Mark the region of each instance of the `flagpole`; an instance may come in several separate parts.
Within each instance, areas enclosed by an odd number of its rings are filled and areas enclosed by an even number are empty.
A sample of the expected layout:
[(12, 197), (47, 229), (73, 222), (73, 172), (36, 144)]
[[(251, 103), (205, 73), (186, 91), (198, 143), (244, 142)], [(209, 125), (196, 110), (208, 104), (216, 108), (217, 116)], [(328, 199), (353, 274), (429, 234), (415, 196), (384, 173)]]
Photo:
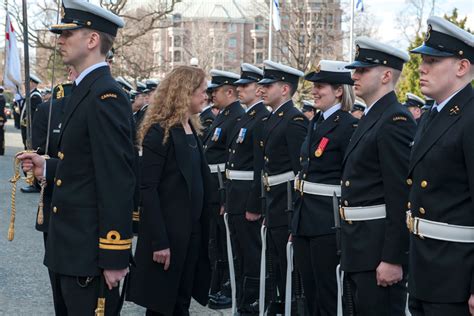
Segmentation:
[(353, 46), (354, 26), (354, 10), (355, 5), (354, 0), (351, 0), (351, 13), (350, 18), (351, 22), (350, 27), (350, 36), (349, 53), (350, 51), (349, 61), (352, 62), (353, 60)]
[(271, 60), (272, 60), (272, 37), (273, 19), (273, 1), (275, 0), (270, 0), (270, 6), (269, 25), (269, 40), (268, 59)]
[(25, 101), (27, 120), (27, 130), (26, 145), (27, 149), (32, 149), (32, 133), (31, 129), (32, 121), (31, 123), (32, 115), (31, 111), (30, 92), (30, 76), (29, 57), (28, 34), (27, 6), (27, 0), (22, 0), (23, 20), (24, 45), (24, 60), (25, 82)]

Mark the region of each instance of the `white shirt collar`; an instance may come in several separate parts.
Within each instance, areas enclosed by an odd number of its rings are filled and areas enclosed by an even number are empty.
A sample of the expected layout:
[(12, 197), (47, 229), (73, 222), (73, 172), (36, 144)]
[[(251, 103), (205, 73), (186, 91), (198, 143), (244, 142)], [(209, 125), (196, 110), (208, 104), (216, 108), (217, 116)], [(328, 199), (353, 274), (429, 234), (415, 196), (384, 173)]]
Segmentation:
[(272, 113), (273, 114), (277, 112), (281, 107), (290, 101), (292, 101), (290, 100), (292, 99), (288, 100), (283, 103), (276, 108)]
[(253, 104), (249, 107), (246, 109), (246, 113), (248, 113), (253, 107), (261, 102), (261, 100), (257, 101), (257, 102)]
[(442, 112), (441, 111), (448, 102), (461, 90), (463, 89), (461, 88), (455, 92), (450, 96), (438, 105), (439, 104), (434, 103), (431, 110), (434, 110), (435, 108), (438, 112)]
[(330, 107), (330, 108), (323, 112), (324, 121), (325, 120), (329, 118), (329, 117), (337, 111), (341, 109), (341, 103), (338, 103), (334, 105)]
[(75, 80), (76, 86), (78, 86), (83, 79), (90, 73), (96, 69), (100, 67), (107, 66), (108, 68), (108, 64), (104, 61), (105, 62), (100, 62), (91, 66), (87, 68), (83, 71), (81, 73)]
[(366, 107), (366, 109), (364, 111), (364, 115), (367, 115), (369, 111), (382, 97), (378, 99), (373, 103), (372, 104), (372, 105)]

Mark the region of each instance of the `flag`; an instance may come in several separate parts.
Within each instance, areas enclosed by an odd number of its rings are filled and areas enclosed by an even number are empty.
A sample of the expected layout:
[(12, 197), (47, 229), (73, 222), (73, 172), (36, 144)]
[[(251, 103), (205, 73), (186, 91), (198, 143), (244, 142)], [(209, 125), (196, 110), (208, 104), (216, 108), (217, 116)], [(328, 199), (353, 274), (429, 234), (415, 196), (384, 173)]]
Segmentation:
[(356, 9), (359, 9), (360, 6), (360, 11), (362, 12), (364, 11), (364, 7), (363, 0), (358, 0), (356, 5)]
[(273, 25), (276, 31), (280, 31), (281, 27), (280, 9), (279, 8), (278, 0), (272, 0), (273, 4), (273, 18), (272, 16), (273, 21)]
[(5, 52), (5, 65), (3, 82), (5, 87), (10, 89), (14, 92), (19, 92), (20, 87), (22, 83), (21, 72), (21, 68), (19, 52), (17, 46), (16, 36), (15, 31), (11, 22), (8, 12), (7, 11), (6, 18), (6, 29)]

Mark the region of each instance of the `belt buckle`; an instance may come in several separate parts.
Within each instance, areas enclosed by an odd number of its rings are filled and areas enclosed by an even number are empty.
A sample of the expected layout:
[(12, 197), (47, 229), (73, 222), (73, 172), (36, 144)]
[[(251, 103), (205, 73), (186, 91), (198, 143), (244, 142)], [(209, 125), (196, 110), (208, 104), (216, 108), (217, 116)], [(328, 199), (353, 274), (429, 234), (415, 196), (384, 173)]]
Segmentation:
[(406, 214), (406, 223), (408, 230), (412, 233), (414, 233), (414, 218), (412, 216), (411, 211), (407, 211)]
[(227, 170), (226, 168), (225, 173), (226, 178), (230, 180), (230, 172), (228, 168)]
[(265, 174), (262, 175), (262, 180), (263, 184), (267, 190), (267, 192), (270, 186), (269, 185), (268, 176)]
[(299, 183), (300, 188), (299, 188), (301, 196), (305, 195), (304, 194), (304, 190), (303, 192), (304, 186), (304, 181), (302, 180), (300, 180)]
[(351, 220), (347, 220), (345, 214), (344, 207), (339, 207), (339, 210), (340, 218), (346, 222), (347, 223), (351, 225), (352, 225), (352, 221)]

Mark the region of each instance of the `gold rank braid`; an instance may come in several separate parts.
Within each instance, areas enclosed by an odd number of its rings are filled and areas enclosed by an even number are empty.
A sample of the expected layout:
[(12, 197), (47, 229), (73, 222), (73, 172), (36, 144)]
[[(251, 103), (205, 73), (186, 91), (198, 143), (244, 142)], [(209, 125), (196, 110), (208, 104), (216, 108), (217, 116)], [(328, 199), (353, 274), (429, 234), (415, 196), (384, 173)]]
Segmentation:
[[(15, 227), (14, 228), (16, 213), (16, 198), (17, 182), (21, 179), (20, 170), (20, 165), (21, 165), (20, 161), (17, 157), (22, 154), (27, 153), (36, 153), (36, 151), (32, 150), (19, 151), (15, 156), (14, 163), (14, 176), (9, 180), (12, 184), (11, 203), (11, 211), (10, 222), (8, 232), (8, 240), (11, 241), (14, 239)], [(27, 184), (32, 185), (34, 182), (34, 176), (31, 170), (30, 172), (27, 173), (25, 180)]]

